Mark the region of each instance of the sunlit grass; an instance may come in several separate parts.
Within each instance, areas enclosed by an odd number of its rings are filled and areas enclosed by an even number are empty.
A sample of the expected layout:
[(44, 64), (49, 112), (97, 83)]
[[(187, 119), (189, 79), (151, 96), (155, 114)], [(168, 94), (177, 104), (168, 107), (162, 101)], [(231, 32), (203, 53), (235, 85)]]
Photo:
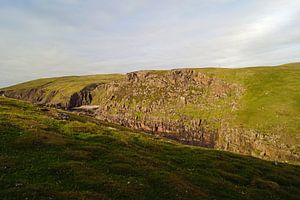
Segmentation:
[(0, 97), (0, 199), (7, 199), (295, 199), (299, 198), (300, 176), (300, 167), (281, 163), (275, 163), (219, 151), (181, 145), (164, 139), (157, 138), (114, 125), (103, 123), (89, 117), (68, 113), (70, 120), (61, 120), (58, 113), (63, 111), (53, 110), (42, 112), (39, 108), (20, 101)]

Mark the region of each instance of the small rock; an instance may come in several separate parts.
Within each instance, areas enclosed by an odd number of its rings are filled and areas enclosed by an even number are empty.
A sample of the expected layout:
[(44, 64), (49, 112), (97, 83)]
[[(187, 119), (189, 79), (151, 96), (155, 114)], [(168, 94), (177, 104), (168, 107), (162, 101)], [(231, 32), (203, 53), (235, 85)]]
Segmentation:
[(68, 115), (64, 113), (59, 113), (59, 117), (63, 120), (67, 120), (70, 119), (69, 115)]
[(21, 183), (17, 183), (16, 182), (15, 187), (20, 187), (24, 185)]

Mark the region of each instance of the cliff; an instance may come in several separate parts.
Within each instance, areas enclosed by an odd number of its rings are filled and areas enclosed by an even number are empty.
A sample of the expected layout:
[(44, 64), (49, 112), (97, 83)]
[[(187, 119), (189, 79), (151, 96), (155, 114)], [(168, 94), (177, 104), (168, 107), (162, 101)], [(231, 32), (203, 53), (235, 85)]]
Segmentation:
[[(37, 87), (24, 89), (15, 89), (11, 88), (1, 91), (5, 96), (29, 101), (38, 104), (73, 110), (84, 112), (101, 120), (119, 124), (127, 127), (142, 130), (166, 137), (174, 139), (182, 143), (224, 150), (271, 160), (287, 160), (300, 161), (299, 150), (299, 140), (294, 140), (298, 133), (290, 134), (287, 126), (283, 123), (267, 129), (262, 129), (264, 122), (256, 126), (240, 121), (239, 116), (243, 119), (245, 111), (245, 100), (254, 90), (245, 83), (250, 80), (247, 69), (243, 73), (243, 79), (236, 75), (232, 78), (233, 71), (229, 76), (228, 70), (224, 72), (225, 76), (221, 73), (215, 73), (215, 70), (180, 69), (167, 71), (142, 71), (129, 73), (122, 77), (112, 78), (108, 81), (95, 80), (88, 82), (75, 92), (66, 94), (59, 90), (51, 90), (44, 84)], [(258, 90), (251, 98), (257, 98), (262, 92)], [(95, 105), (92, 110), (83, 105)], [(57, 95), (66, 95), (59, 101)], [(256, 69), (258, 73), (265, 72)], [(264, 93), (270, 88), (266, 88)]]

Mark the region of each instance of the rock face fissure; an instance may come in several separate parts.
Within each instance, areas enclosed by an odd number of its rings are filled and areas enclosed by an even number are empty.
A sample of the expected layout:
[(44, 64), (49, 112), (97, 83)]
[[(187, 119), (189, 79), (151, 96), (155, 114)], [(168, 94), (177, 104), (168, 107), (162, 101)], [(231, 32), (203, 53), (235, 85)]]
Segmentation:
[(291, 147), (282, 143), (278, 135), (266, 135), (253, 130), (240, 127), (234, 127), (228, 120), (234, 111), (238, 110), (239, 106), (238, 102), (245, 91), (240, 85), (226, 82), (222, 80), (194, 70), (183, 69), (181, 70), (176, 70), (157, 72), (151, 72), (143, 71), (128, 73), (127, 79), (98, 84), (92, 84), (85, 87), (79, 91), (65, 97), (65, 101), (52, 101), (59, 95), (65, 95), (58, 91), (49, 91), (44, 87), (13, 91), (10, 90), (0, 93), (2, 95), (14, 98), (27, 100), (39, 104), (83, 112), (89, 115), (92, 115), (101, 120), (107, 121), (131, 128), (150, 132), (154, 134), (170, 138), (185, 144), (195, 145), (229, 151), (242, 154), (250, 155), (265, 159), (274, 160), (289, 160), (300, 161), (300, 157), (296, 152), (294, 147)]

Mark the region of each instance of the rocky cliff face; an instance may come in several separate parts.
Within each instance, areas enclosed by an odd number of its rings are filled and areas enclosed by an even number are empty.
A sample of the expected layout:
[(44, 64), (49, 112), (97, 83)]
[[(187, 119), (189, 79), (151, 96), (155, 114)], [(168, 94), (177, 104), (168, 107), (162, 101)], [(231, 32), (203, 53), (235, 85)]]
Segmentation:
[(98, 85), (99, 84), (92, 84), (87, 86), (78, 92), (75, 93), (71, 95), (70, 100), (67, 107), (70, 109), (75, 107), (79, 107), (83, 105), (88, 105), (92, 103), (93, 97), (91, 93)]
[[(101, 94), (101, 98), (96, 102), (101, 106), (96, 115), (99, 119), (120, 124), (132, 128), (153, 132), (179, 141), (188, 144), (210, 147), (216, 146), (217, 128), (211, 128), (211, 124), (217, 126), (219, 122), (220, 118), (213, 118), (207, 119), (200, 117), (202, 113), (209, 113), (208, 107), (215, 111), (221, 111), (221, 108), (216, 106), (222, 103), (232, 110), (235, 105), (237, 100), (242, 93), (242, 88), (237, 85), (225, 83), (225, 82), (193, 70), (174, 70), (172, 71), (158, 73), (144, 72), (135, 72), (127, 74), (127, 80), (120, 82), (115, 82), (97, 87), (93, 92), (96, 94)], [(187, 114), (192, 108), (192, 115)]]
[(264, 134), (254, 130), (238, 127), (240, 128), (230, 126), (230, 124), (223, 122), (221, 127), (218, 131), (218, 138), (216, 144), (214, 148), (242, 154), (249, 155), (269, 160), (277, 160), (284, 161), (288, 160), (293, 161), (300, 161), (300, 156), (297, 154), (295, 146), (291, 146), (283, 142), (285, 140), (279, 137), (282, 137), (277, 134)]
[(195, 70), (181, 69), (183, 70), (176, 70), (157, 72), (150, 72), (144, 71), (128, 73), (126, 79), (103, 84), (92, 84), (69, 96), (65, 102), (58, 102), (54, 103), (50, 100), (58, 93), (55, 91), (45, 92), (45, 88), (34, 88), (29, 90), (15, 91), (5, 91), (4, 95), (15, 98), (27, 100), (36, 103), (68, 109), (85, 105), (97, 105), (97, 109), (93, 109), (94, 116), (99, 119), (118, 124), (131, 128), (147, 131), (162, 136), (174, 139), (183, 143), (188, 144), (213, 148), (249, 155), (272, 160), (296, 160), (300, 161), (300, 157), (295, 151), (295, 147), (282, 144), (282, 140), (276, 135), (264, 135), (254, 130), (233, 126), (228, 119), (230, 115), (238, 109), (239, 104), (239, 100), (245, 91), (245, 89), (239, 85), (226, 82)]
[[(47, 90), (42, 87), (39, 87), (35, 88), (26, 89), (18, 90), (12, 90), (2, 91), (3, 95), (7, 97), (14, 98), (22, 100), (30, 101), (30, 102), (43, 105), (48, 105), (51, 100), (57, 93), (57, 91), (50, 91), (47, 95)], [(60, 105), (61, 103), (60, 102), (59, 104), (55, 106), (59, 107), (65, 107)]]

